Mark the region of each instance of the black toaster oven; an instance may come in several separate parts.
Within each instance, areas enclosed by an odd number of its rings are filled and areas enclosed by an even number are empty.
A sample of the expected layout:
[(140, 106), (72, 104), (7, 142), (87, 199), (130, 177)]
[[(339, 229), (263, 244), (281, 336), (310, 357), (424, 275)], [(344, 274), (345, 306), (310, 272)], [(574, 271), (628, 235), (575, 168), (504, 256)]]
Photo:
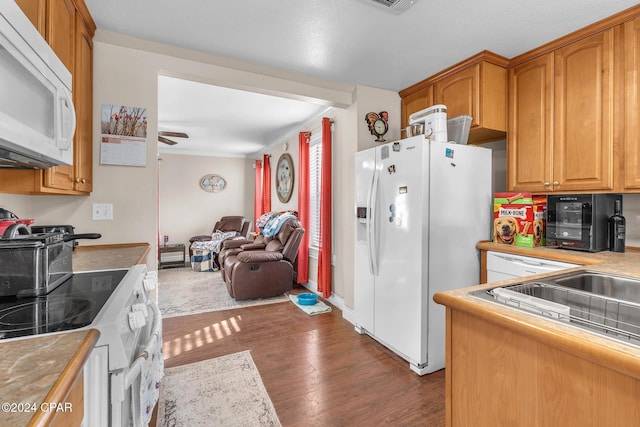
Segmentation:
[(574, 194), (572, 195), (547, 195), (547, 212), (546, 245), (591, 252), (603, 251), (608, 249), (608, 218), (614, 214), (615, 202), (619, 199), (622, 206), (622, 194)]

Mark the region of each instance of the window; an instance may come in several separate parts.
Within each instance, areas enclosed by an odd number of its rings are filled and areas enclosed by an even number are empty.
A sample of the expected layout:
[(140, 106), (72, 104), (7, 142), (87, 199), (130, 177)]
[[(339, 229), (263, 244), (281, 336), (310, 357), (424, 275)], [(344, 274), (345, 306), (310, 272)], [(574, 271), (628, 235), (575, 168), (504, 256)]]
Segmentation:
[(309, 244), (312, 255), (317, 256), (317, 251), (320, 244), (320, 202), (321, 184), (322, 162), (322, 137), (321, 132), (314, 132), (310, 140), (309, 155), (309, 173), (310, 177), (309, 182), (310, 203), (309, 210), (310, 208), (309, 217), (310, 223)]

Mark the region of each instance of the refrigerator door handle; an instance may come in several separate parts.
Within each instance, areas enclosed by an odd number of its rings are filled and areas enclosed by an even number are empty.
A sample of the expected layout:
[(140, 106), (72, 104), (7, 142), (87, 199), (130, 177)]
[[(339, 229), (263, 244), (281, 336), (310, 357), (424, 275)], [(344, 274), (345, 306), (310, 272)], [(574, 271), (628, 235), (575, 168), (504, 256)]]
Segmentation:
[(377, 168), (374, 171), (373, 180), (369, 199), (370, 217), (368, 224), (368, 241), (370, 272), (374, 275), (378, 275), (377, 245), (376, 220), (376, 212), (379, 178), (379, 172)]

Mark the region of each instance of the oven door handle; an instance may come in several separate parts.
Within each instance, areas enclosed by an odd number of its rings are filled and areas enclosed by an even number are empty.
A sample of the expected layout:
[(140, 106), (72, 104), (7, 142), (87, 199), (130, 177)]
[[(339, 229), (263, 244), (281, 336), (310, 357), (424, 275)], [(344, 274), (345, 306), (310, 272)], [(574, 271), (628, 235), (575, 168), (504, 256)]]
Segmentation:
[[(131, 365), (121, 371), (111, 375), (111, 388), (112, 420), (118, 420), (122, 419), (122, 403), (125, 398), (127, 390), (133, 386), (137, 379), (139, 379), (138, 384), (142, 388), (142, 382), (143, 366), (148, 363), (148, 360), (157, 345), (161, 345), (162, 334), (161, 321), (161, 315), (158, 307), (152, 300), (148, 300), (147, 305), (151, 310), (153, 314), (153, 326), (147, 342)], [(132, 390), (131, 395), (131, 407), (133, 418), (133, 427), (142, 427), (141, 415), (136, 407), (139, 407), (139, 390)]]
[(140, 375), (142, 364), (145, 363), (151, 353), (157, 344), (157, 341), (161, 339), (161, 315), (157, 305), (151, 301), (146, 303), (153, 313), (153, 328), (150, 334), (150, 338), (136, 358), (125, 374), (125, 389), (128, 389), (136, 378)]

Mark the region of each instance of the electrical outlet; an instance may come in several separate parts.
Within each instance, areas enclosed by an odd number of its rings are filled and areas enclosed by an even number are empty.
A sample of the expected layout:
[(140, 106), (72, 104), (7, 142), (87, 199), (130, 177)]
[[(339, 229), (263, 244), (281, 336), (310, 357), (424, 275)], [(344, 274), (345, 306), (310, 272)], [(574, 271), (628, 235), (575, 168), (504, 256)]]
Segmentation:
[(92, 220), (113, 220), (113, 204), (109, 203), (94, 203), (92, 206)]

